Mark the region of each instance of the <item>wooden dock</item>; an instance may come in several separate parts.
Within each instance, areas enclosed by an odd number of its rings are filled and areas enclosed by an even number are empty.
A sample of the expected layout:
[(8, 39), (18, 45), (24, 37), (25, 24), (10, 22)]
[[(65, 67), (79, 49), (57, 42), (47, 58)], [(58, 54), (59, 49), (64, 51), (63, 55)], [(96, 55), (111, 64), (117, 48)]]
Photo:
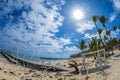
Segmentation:
[(55, 71), (69, 71), (72, 69), (69, 68), (57, 65), (44, 64), (36, 62), (30, 61), (20, 58), (18, 58), (15, 56), (6, 51), (1, 51), (2, 55), (10, 62), (16, 64), (20, 64), (20, 65), (34, 69), (41, 70)]
[(6, 54), (5, 54), (2, 52), (0, 53), (10, 62), (15, 64), (19, 62), (18, 61), (12, 58)]

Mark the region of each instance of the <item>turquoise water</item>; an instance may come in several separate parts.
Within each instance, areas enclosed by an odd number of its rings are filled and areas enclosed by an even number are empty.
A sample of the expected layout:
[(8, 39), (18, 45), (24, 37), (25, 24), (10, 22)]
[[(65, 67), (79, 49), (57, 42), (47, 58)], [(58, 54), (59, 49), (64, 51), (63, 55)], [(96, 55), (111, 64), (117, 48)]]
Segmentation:
[(63, 61), (63, 59), (59, 58), (45, 58), (41, 57), (43, 58), (39, 57), (27, 56), (19, 54), (18, 55), (16, 54), (11, 54), (14, 55), (16, 57), (21, 58), (25, 60), (36, 62), (41, 63), (46, 63), (53, 64)]
[[(63, 59), (61, 58), (51, 58), (37, 57), (31, 56), (21, 55), (19, 52), (18, 56), (16, 53), (9, 53), (16, 57), (26, 60), (40, 63), (46, 63), (53, 64), (63, 61)], [(0, 58), (3, 58), (2, 54), (0, 54)]]

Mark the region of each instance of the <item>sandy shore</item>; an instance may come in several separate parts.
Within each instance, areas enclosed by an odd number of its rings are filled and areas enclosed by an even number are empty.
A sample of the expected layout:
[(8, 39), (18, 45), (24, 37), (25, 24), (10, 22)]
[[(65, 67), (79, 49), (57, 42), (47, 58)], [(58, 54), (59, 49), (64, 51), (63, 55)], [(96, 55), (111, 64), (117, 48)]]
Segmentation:
[[(34, 70), (27, 68), (21, 67), (23, 66), (18, 66), (14, 64), (9, 63), (5, 60), (4, 59), (0, 59), (0, 80), (86, 80), (86, 75), (84, 75), (80, 73), (81, 74), (76, 74), (70, 73), (70, 71), (55, 72), (41, 71)], [(89, 76), (88, 80), (120, 80), (120, 68), (119, 70), (120, 66), (120, 60), (113, 60), (109, 59), (107, 63), (107, 64), (109, 67), (110, 68), (106, 68), (103, 73), (103, 71), (95, 71), (89, 74), (88, 76)], [(68, 65), (71, 60), (66, 60), (59, 64), (60, 65), (67, 67), (71, 67)], [(95, 65), (93, 64), (91, 64), (87, 66), (88, 69), (95, 68)], [(79, 58), (74, 58), (75, 62), (76, 60), (79, 65), (81, 63), (81, 59)], [(71, 71), (75, 69), (73, 68), (71, 68)], [(119, 51), (117, 52), (116, 50), (116, 53), (120, 53)], [(81, 68), (81, 66), (78, 67)]]

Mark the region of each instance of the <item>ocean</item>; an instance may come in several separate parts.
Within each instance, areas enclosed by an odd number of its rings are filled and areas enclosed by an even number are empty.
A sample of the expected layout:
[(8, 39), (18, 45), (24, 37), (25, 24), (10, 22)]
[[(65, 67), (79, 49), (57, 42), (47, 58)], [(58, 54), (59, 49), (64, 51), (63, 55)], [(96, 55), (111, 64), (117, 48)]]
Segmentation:
[[(52, 64), (56, 64), (63, 61), (63, 59), (61, 58), (49, 58), (39, 57), (27, 56), (19, 54), (18, 55), (14, 53), (9, 53), (16, 57), (26, 60), (39, 63)], [(0, 58), (4, 58), (2, 54), (0, 52)]]
[(0, 58), (4, 58), (4, 57), (0, 52)]
[[(56, 64), (63, 61), (62, 59), (59, 59), (47, 58), (36, 57), (28, 56), (18, 55), (18, 59), (19, 58), (25, 59), (26, 60), (35, 62), (39, 63), (52, 64)], [(15, 55), (16, 56), (17, 58), (17, 55)]]

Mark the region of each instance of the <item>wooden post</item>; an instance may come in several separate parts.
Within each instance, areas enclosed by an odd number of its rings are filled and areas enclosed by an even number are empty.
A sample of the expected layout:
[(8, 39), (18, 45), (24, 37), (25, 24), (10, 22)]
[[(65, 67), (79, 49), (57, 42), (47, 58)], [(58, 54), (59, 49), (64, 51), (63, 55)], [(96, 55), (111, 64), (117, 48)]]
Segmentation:
[(99, 51), (98, 53), (98, 57), (99, 67), (101, 71), (102, 69), (102, 65), (100, 55)]
[(85, 59), (85, 55), (81, 55), (82, 59), (82, 66), (85, 71), (86, 67), (84, 66), (86, 66)]
[(87, 68), (87, 74), (86, 78), (89, 78), (88, 73), (89, 75), (89, 70)]

